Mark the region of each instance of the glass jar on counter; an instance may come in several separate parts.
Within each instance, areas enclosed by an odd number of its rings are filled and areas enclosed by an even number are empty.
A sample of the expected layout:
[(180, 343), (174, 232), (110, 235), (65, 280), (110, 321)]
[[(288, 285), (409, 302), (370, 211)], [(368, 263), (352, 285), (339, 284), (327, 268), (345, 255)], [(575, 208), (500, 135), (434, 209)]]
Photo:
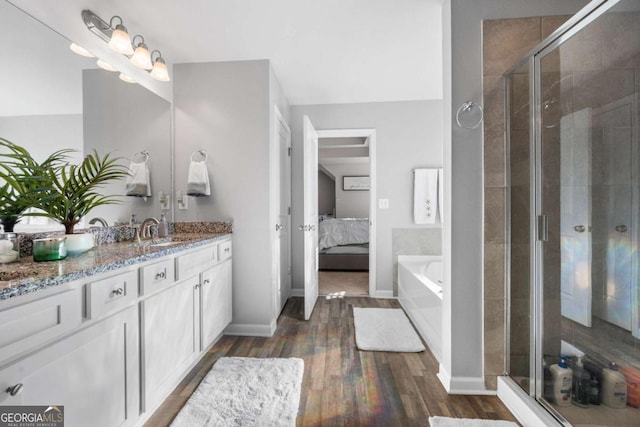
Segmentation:
[(0, 233), (0, 264), (4, 264), (13, 262), (18, 261), (19, 257), (20, 244), (18, 237), (16, 233)]

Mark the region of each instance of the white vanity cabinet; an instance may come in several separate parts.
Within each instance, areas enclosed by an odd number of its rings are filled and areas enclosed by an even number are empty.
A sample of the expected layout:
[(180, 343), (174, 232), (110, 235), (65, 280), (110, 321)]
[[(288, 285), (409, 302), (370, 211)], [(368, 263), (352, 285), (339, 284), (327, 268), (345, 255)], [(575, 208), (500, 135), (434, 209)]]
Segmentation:
[(134, 425), (138, 417), (139, 386), (138, 365), (138, 320), (137, 309), (133, 306), (36, 351), (0, 369), (0, 405), (64, 405), (65, 427), (81, 426), (109, 427)]
[(232, 261), (229, 259), (209, 269), (202, 273), (201, 288), (201, 341), (200, 339), (201, 350), (206, 350), (221, 333), (224, 329), (232, 320), (232, 290), (231, 286), (232, 280)]
[(124, 426), (141, 425), (173, 390), (231, 322), (232, 299), (231, 276), (231, 240), (224, 240), (127, 266), (5, 301), (0, 301), (0, 405), (64, 405), (65, 426)]
[(153, 410), (173, 389), (199, 356), (199, 325), (200, 285), (199, 276), (195, 275), (157, 293), (141, 302), (141, 332), (143, 400), (142, 405), (143, 412), (149, 409)]

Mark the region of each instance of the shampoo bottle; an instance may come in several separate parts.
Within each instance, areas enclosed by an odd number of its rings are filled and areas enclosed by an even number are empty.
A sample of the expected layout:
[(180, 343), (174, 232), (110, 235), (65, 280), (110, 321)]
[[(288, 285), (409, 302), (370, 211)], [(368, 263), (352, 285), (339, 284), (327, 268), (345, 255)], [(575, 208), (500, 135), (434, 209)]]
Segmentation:
[(625, 377), (618, 369), (617, 365), (613, 362), (611, 362), (608, 368), (602, 369), (601, 402), (610, 407), (620, 409), (626, 407), (627, 399), (627, 386)]
[(552, 378), (553, 392), (553, 401), (559, 406), (571, 406), (572, 375), (572, 371), (566, 364), (565, 360), (561, 357), (559, 364), (553, 364), (550, 368)]

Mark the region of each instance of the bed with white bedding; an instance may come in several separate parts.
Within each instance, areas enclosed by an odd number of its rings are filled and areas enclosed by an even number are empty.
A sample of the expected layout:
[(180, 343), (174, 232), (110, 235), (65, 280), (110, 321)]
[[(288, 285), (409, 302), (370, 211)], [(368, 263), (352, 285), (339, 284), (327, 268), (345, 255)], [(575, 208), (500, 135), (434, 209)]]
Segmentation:
[(320, 252), (319, 255), (319, 270), (369, 270), (369, 222), (368, 218), (341, 218), (339, 219), (328, 219), (319, 223), (318, 243)]

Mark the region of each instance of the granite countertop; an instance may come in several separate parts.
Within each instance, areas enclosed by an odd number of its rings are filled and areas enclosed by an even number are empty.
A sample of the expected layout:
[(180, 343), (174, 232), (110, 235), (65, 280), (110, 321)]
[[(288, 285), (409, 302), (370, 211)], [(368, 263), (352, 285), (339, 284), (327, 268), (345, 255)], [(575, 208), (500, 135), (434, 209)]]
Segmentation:
[(69, 257), (60, 261), (34, 262), (32, 256), (23, 257), (17, 262), (6, 264), (0, 264), (0, 301), (13, 297), (97, 274), (114, 270), (200, 246), (230, 237), (231, 233), (177, 233), (170, 235), (169, 240), (176, 242), (168, 246), (152, 246), (150, 241), (144, 241), (138, 245), (128, 241), (98, 245), (89, 251), (77, 257)]

